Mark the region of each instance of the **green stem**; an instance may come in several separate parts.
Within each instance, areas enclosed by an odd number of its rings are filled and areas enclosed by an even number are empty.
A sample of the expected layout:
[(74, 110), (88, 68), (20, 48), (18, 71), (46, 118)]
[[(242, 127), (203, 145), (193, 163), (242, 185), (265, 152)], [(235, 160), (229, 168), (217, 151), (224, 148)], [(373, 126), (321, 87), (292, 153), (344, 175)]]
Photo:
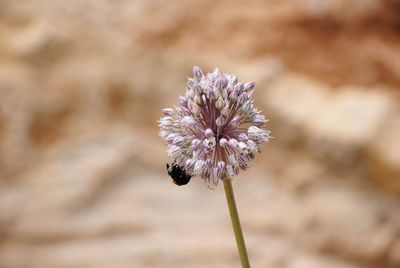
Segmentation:
[(237, 247), (238, 249), (241, 262), (243, 268), (250, 268), (247, 252), (240, 223), (239, 216), (237, 210), (233, 191), (232, 187), (231, 180), (227, 178), (224, 178), (223, 180), (226, 197), (229, 209), (232, 224), (236, 240)]

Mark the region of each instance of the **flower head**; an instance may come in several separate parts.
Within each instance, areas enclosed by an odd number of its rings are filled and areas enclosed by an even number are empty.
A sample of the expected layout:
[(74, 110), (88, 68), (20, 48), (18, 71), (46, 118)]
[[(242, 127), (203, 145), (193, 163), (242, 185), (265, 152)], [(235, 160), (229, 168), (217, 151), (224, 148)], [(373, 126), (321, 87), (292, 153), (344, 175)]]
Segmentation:
[(194, 76), (188, 79), (187, 88), (184, 96), (179, 97), (180, 105), (174, 109), (166, 108), (161, 111), (165, 115), (159, 121), (161, 138), (167, 142), (167, 152), (172, 161), (191, 176), (201, 176), (210, 187), (214, 186), (225, 177), (232, 178), (239, 173), (239, 169), (246, 170), (255, 156), (260, 151), (260, 145), (268, 141), (270, 132), (264, 129), (267, 120), (253, 104), (253, 91), (255, 86), (254, 82), (241, 83), (234, 74), (221, 74), (218, 69), (211, 73), (204, 74), (200, 68), (196, 66), (192, 69)]

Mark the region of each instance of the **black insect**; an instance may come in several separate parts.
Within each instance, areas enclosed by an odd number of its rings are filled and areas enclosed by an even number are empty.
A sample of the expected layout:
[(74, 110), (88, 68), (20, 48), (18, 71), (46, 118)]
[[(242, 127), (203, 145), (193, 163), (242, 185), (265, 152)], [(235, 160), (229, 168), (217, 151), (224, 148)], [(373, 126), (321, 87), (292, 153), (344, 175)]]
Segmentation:
[(168, 173), (171, 176), (173, 183), (179, 186), (185, 185), (190, 181), (191, 177), (191, 176), (186, 173), (183, 169), (176, 164), (172, 164), (172, 166), (171, 166), (167, 163), (166, 165)]

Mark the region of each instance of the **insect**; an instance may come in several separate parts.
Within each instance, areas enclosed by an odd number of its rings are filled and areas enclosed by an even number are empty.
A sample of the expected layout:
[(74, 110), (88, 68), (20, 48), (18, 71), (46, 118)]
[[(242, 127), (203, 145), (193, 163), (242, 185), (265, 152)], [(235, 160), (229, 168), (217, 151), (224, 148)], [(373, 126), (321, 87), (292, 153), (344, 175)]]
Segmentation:
[(191, 177), (191, 176), (186, 173), (183, 169), (176, 164), (174, 162), (171, 167), (168, 163), (166, 165), (168, 173), (171, 176), (172, 180), (173, 183), (179, 186), (185, 185), (190, 181)]

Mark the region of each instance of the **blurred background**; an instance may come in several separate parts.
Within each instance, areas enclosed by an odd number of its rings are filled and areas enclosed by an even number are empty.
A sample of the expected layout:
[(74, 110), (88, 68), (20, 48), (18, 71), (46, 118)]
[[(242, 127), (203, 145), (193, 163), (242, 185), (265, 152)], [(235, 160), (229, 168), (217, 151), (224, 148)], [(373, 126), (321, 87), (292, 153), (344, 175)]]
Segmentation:
[(396, 0), (284, 0), (226, 1), (192, 0), (188, 1), (126, 0), (52, 1), (48, 0), (14, 1), (0, 0), (0, 268), (38, 268), (227, 267), (240, 267), (222, 185), (210, 192), (200, 179), (194, 179), (185, 187), (174, 186), (167, 174), (165, 145), (158, 136), (157, 122), (161, 109), (176, 104), (178, 95), (183, 93), (193, 65), (199, 65), (207, 72), (218, 66), (222, 72), (235, 72), (241, 80), (256, 80), (255, 102), (270, 119), (268, 126), (275, 138), (263, 148), (252, 169), (241, 173), (233, 182), (252, 267), (296, 268), (400, 268), (400, 2)]

